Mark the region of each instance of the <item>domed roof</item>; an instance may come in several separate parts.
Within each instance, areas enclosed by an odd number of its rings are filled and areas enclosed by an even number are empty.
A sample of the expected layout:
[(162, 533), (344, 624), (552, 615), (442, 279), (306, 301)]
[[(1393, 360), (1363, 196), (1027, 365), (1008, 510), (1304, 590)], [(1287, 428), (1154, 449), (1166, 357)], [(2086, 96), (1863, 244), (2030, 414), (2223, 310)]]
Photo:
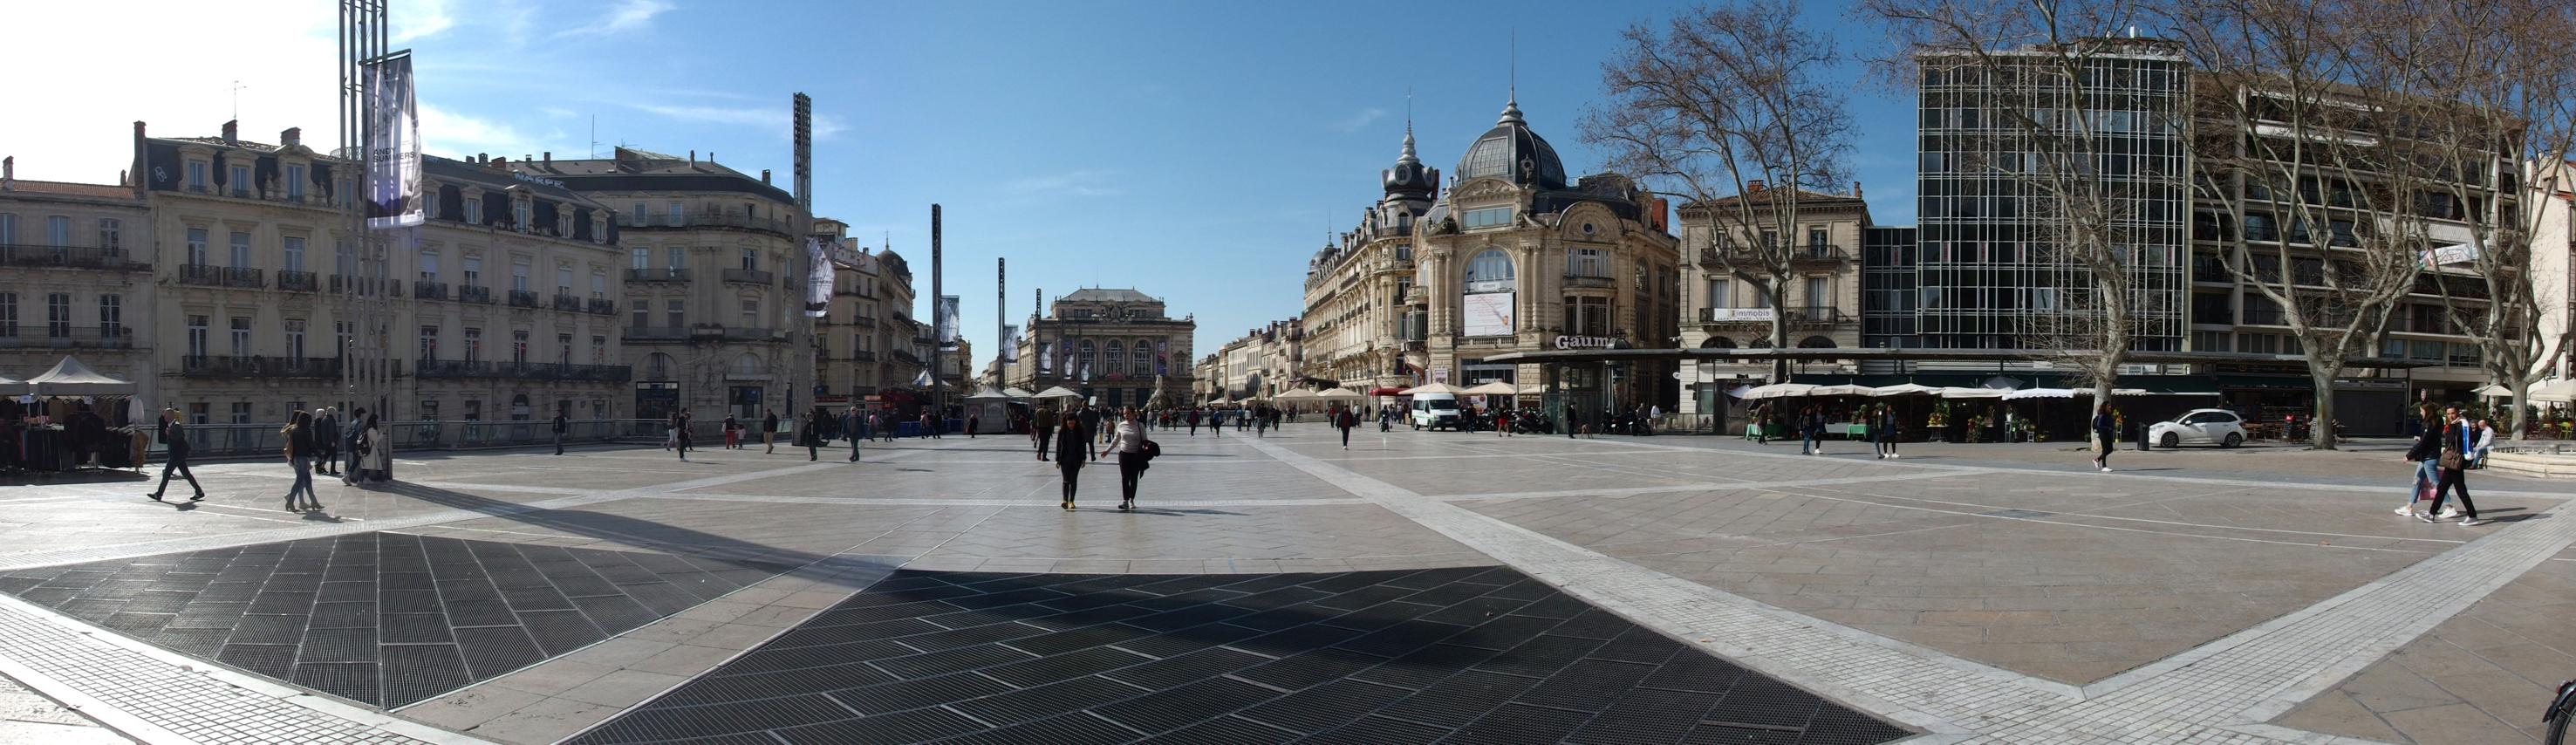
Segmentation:
[(1462, 159), (1455, 173), (1460, 181), (1490, 176), (1503, 177), (1515, 184), (1543, 189), (1564, 189), (1566, 184), (1561, 161), (1551, 146), (1527, 127), (1515, 99), (1507, 103), (1495, 127), (1477, 139)]
[(1394, 167), (1382, 171), (1382, 183), (1389, 198), (1405, 198), (1426, 200), (1437, 187), (1439, 175), (1436, 169), (1426, 168), (1417, 158), (1413, 134), (1409, 122), (1400, 156)]

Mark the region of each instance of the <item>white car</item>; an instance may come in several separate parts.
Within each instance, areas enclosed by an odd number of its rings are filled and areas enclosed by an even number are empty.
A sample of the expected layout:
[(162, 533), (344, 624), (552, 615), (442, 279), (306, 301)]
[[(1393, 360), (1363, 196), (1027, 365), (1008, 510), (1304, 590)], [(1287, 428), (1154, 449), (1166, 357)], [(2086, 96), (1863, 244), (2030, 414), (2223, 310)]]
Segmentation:
[(2223, 409), (2199, 409), (2187, 412), (2171, 421), (2152, 424), (2149, 431), (2150, 438), (2158, 447), (2171, 448), (2186, 444), (2214, 444), (2224, 447), (2237, 447), (2247, 438), (2239, 414)]

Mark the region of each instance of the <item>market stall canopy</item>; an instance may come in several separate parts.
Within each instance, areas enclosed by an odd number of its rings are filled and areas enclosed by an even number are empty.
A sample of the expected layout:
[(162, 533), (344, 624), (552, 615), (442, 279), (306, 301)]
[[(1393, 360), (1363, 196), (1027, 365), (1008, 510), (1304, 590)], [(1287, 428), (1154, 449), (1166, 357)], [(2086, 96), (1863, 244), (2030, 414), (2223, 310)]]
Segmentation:
[(2576, 379), (2548, 381), (2545, 385), (2535, 386), (2530, 397), (2535, 401), (2564, 403), (2576, 398)]
[(1319, 399), (1344, 400), (1353, 400), (1366, 398), (1361, 394), (1342, 388), (1337, 387), (1316, 393), (1315, 397)]
[(1426, 385), (1402, 390), (1399, 395), (1437, 394), (1441, 393), (1452, 394), (1460, 394), (1465, 390), (1443, 383), (1434, 382)]
[(1005, 400), (1012, 398), (1010, 395), (1000, 392), (987, 390), (973, 395), (967, 396), (964, 400), (976, 401)]
[(1393, 396), (1404, 395), (1404, 389), (1395, 387), (1379, 387), (1369, 391), (1367, 395), (1372, 396)]
[(1008, 387), (1003, 390), (1004, 394), (1010, 397), (1017, 398), (1031, 398), (1036, 395), (1024, 389), (1016, 387)]
[(2487, 397), (2508, 397), (2513, 395), (2512, 389), (2501, 385), (2492, 383), (2474, 390), (2475, 395)]
[(1874, 395), (1876, 389), (1871, 386), (1847, 385), (1832, 385), (1816, 386), (1809, 390), (1807, 395), (1818, 396)]
[(1518, 395), (1519, 391), (1511, 383), (1500, 381), (1494, 381), (1467, 389), (1463, 392), (1470, 395)]
[(1979, 387), (2008, 390), (2020, 388), (2024, 382), (2018, 379), (1999, 375), (1987, 379), (1981, 383)]
[(1942, 390), (1941, 388), (1910, 383), (1900, 384), (1875, 388), (1870, 395), (1877, 396), (1918, 395), (1938, 395)]
[(135, 383), (118, 379), (96, 372), (72, 357), (66, 356), (50, 370), (26, 381), (31, 393), (40, 396), (114, 396), (133, 395), (139, 388)]
[(1033, 396), (1040, 399), (1059, 398), (1082, 398), (1081, 394), (1057, 385)]
[(28, 391), (26, 383), (0, 374), (0, 395), (11, 396), (25, 395)]
[(1809, 391), (1817, 387), (1810, 384), (1780, 383), (1755, 387), (1745, 392), (1741, 397), (1750, 400), (1808, 395)]
[(2003, 398), (2009, 392), (2004, 389), (1978, 387), (1974, 388), (1962, 387), (1946, 387), (1941, 390), (1942, 397), (1946, 399), (1952, 399)]
[[(2013, 400), (2043, 398), (2074, 398), (2079, 391), (2065, 388), (2030, 388), (2010, 391), (2001, 397), (2006, 400)], [(2084, 393), (2089, 396), (2091, 391), (2087, 389)]]
[(1276, 396), (1274, 400), (1281, 401), (1301, 400), (1314, 398), (1318, 397), (1316, 392), (1310, 391), (1303, 389), (1298, 389)]

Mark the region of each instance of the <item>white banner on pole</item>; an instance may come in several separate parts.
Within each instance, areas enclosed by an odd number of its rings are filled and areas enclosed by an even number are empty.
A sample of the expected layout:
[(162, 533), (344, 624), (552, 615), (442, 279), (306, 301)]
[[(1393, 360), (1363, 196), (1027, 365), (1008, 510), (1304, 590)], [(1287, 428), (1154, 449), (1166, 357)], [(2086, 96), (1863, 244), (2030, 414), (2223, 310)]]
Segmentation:
[(937, 298), (936, 307), (937, 340), (939, 351), (943, 352), (956, 351), (958, 347), (958, 315), (960, 300), (958, 296), (944, 295)]
[(831, 239), (826, 236), (809, 236), (807, 240), (809, 271), (809, 277), (805, 300), (805, 314), (810, 317), (821, 318), (827, 315), (835, 281), (833, 264), (829, 255)]
[(1002, 331), (1003, 343), (999, 353), (1000, 361), (1006, 364), (1018, 362), (1020, 358), (1017, 349), (1018, 343), (1019, 329), (1018, 325), (1005, 325)]
[(365, 67), (364, 89), (367, 117), (366, 222), (369, 229), (417, 226), (424, 223), (424, 206), (421, 191), (422, 166), (418, 119), (410, 56), (405, 54), (368, 63)]

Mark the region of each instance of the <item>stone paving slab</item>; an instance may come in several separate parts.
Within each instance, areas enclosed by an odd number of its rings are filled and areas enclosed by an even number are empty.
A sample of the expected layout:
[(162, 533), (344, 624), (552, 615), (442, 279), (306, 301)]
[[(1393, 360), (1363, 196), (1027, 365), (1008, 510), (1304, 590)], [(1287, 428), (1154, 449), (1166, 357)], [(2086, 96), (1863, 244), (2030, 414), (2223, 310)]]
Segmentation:
[(723, 667), (570, 741), (582, 745), (769, 738), (795, 745), (861, 742), (1021, 743), (1092, 742), (1558, 742), (1619, 745), (1686, 742), (1877, 743), (1903, 737), (1906, 731), (1709, 656), (1573, 599), (1507, 568), (1472, 567), (1446, 570), (1244, 576), (901, 572)]
[(2543, 563), (2396, 652), (2273, 722), (2298, 729), (2383, 741), (2427, 745), (2538, 742), (2543, 735), (2540, 711), (2561, 681), (2576, 677), (2576, 550)]

